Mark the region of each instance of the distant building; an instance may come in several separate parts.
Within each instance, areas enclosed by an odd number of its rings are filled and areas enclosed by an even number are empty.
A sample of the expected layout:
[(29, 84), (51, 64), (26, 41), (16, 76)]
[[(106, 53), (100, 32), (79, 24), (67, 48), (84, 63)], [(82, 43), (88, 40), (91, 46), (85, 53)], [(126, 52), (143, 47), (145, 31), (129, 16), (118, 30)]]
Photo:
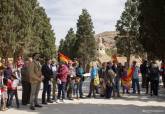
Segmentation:
[(106, 50), (108, 49), (115, 48), (115, 40), (114, 39), (117, 33), (118, 32), (105, 32), (95, 35), (96, 40), (97, 44), (97, 50), (98, 60), (101, 62), (107, 62), (111, 60), (111, 57), (107, 55)]
[(97, 52), (99, 56), (106, 54), (105, 49), (106, 51), (106, 48), (103, 43), (102, 40), (103, 40), (101, 36), (97, 39), (96, 38), (97, 46)]

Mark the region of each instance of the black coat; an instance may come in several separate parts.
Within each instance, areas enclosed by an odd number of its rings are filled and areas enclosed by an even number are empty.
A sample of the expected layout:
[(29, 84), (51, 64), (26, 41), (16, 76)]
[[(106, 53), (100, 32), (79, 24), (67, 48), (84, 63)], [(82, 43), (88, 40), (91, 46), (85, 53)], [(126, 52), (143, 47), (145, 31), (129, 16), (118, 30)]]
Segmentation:
[(153, 81), (159, 81), (159, 68), (151, 68), (150, 71), (150, 80)]
[(50, 64), (50, 68), (47, 64), (45, 64), (43, 65), (41, 71), (42, 69), (42, 75), (44, 76), (44, 80), (42, 81), (50, 81), (53, 76), (53, 73), (51, 65)]

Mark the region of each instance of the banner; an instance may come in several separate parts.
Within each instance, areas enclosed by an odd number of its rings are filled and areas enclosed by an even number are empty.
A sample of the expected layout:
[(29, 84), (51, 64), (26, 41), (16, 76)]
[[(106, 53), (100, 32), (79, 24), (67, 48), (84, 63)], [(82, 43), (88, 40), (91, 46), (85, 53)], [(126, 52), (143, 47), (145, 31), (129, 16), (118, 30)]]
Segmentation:
[(58, 55), (59, 61), (67, 63), (70, 61), (71, 63), (71, 59), (63, 54), (59, 52)]
[(132, 88), (131, 87), (132, 76), (134, 72), (134, 68), (132, 67), (130, 68), (129, 68), (127, 72), (127, 76), (122, 78), (121, 81), (122, 81), (122, 85), (128, 89)]

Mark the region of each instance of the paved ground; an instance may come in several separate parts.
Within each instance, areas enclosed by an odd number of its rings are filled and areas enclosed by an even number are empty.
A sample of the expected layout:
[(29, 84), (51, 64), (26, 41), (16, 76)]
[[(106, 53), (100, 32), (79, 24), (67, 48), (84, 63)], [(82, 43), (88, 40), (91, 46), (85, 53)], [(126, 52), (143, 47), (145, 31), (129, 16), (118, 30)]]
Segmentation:
[[(40, 109), (38, 109), (35, 111), (33, 111), (29, 110), (29, 106), (21, 106), (20, 109), (11, 108), (5, 112), (0, 112), (0, 114), (25, 114), (121, 114), (164, 114), (165, 112), (165, 90), (163, 89), (161, 89), (159, 97), (152, 97), (148, 95), (146, 96), (143, 92), (141, 96), (135, 95), (125, 95), (120, 98), (121, 99), (100, 99), (99, 97), (96, 99), (84, 99), (71, 101), (67, 100), (66, 99), (65, 103), (61, 103), (57, 104), (55, 103), (47, 105)], [(19, 92), (19, 96), (21, 96), (21, 92)]]
[(11, 109), (5, 112), (0, 112), (0, 113), (7, 114), (41, 114), (164, 114), (165, 112), (165, 108), (157, 106), (158, 107), (149, 106), (141, 107), (133, 105), (100, 105), (92, 104), (94, 105), (88, 104), (78, 104), (80, 105), (72, 104), (51, 104), (51, 105), (43, 107), (42, 109), (38, 109), (38, 110), (33, 112), (28, 109), (27, 107), (19, 109), (20, 110), (12, 109)]
[[(0, 114), (46, 114), (165, 114), (165, 89), (162, 89), (162, 87), (159, 88), (161, 88), (159, 92), (160, 92), (159, 97), (152, 97), (148, 95), (145, 95), (144, 92), (140, 95), (121, 95), (123, 96), (119, 99), (102, 99), (98, 97), (96, 98), (98, 99), (83, 99), (71, 101), (67, 100), (62, 104), (63, 103), (57, 104), (55, 103), (44, 106), (40, 109), (38, 109), (35, 111), (33, 111), (29, 110), (29, 106), (21, 106), (20, 109), (12, 108), (6, 111), (7, 112), (1, 112), (0, 110)], [(84, 89), (83, 87), (84, 92), (88, 92), (89, 86), (89, 81), (87, 80), (84, 84)], [(21, 90), (17, 93), (19, 93), (19, 97), (21, 100)], [(41, 100), (41, 97), (42, 89), (39, 96)]]

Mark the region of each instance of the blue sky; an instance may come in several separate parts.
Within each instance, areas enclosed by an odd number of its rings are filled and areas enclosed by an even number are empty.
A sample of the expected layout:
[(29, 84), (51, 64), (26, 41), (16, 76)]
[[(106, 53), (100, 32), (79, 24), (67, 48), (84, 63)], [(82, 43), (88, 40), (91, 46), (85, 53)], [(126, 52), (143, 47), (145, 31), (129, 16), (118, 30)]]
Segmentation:
[(99, 33), (106, 31), (114, 31), (115, 29), (116, 21), (119, 19), (122, 12), (124, 8), (125, 2), (127, 0), (39, 0), (40, 5), (44, 7), (45, 8), (49, 18), (51, 19), (51, 23), (54, 31), (56, 35), (56, 43), (59, 44), (60, 39), (65, 37), (65, 34), (66, 36), (68, 29), (72, 27), (76, 30), (76, 25), (78, 17), (81, 13), (81, 11), (83, 8), (87, 9), (91, 16), (93, 21), (94, 27), (96, 34)]

